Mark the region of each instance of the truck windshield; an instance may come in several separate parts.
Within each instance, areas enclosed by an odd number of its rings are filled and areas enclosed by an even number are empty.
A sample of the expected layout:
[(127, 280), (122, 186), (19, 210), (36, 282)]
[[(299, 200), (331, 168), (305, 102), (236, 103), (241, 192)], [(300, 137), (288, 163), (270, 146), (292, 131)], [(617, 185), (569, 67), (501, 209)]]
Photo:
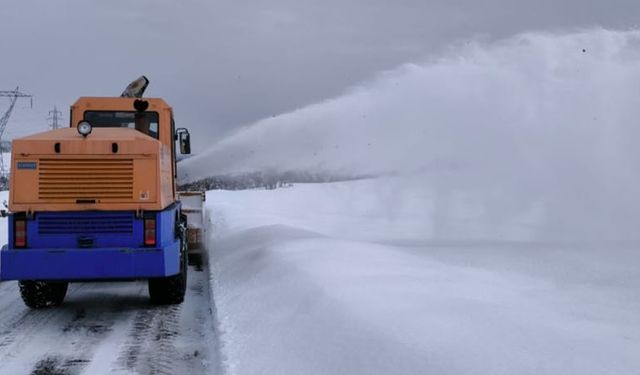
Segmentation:
[(120, 111), (86, 111), (84, 114), (84, 120), (88, 121), (93, 127), (120, 127), (136, 129), (154, 138), (158, 139), (158, 112), (148, 112)]

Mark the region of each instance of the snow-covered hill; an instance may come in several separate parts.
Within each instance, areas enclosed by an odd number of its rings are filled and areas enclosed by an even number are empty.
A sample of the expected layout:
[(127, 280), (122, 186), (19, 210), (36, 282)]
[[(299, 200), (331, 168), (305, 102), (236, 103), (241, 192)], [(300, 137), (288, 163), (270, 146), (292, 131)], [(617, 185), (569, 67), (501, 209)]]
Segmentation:
[[(637, 267), (640, 257), (635, 248), (605, 244), (504, 241), (473, 221), (473, 206), (459, 208), (460, 225), (446, 232), (465, 241), (436, 240), (431, 195), (427, 192), (400, 195), (393, 180), (371, 180), (343, 183), (301, 185), (273, 191), (210, 191), (207, 196), (213, 291), (221, 335), (220, 340), (226, 368), (232, 374), (602, 374), (635, 374), (640, 366), (640, 271)], [(537, 218), (532, 214), (520, 224), (521, 241), (530, 235)]]

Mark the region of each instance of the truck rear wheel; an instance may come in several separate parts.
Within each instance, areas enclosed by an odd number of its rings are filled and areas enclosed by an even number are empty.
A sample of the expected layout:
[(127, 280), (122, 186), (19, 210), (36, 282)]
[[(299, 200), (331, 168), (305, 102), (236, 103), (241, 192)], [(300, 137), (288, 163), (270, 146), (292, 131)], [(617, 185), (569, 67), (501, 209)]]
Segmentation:
[(187, 262), (186, 245), (185, 241), (181, 239), (180, 268), (180, 273), (176, 275), (167, 277), (149, 279), (148, 282), (149, 295), (152, 303), (157, 304), (179, 304), (183, 302), (186, 290), (187, 280)]
[(68, 282), (56, 282), (34, 281), (19, 281), (19, 287), (21, 296), (25, 304), (29, 307), (34, 309), (38, 309), (53, 306), (61, 305), (65, 297), (68, 287)]

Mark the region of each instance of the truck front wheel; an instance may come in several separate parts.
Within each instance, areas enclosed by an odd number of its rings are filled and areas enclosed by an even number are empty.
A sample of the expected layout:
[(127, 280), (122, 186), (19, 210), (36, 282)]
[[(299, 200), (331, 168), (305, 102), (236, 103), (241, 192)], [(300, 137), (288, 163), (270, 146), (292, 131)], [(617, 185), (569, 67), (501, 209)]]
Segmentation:
[(181, 238), (180, 267), (180, 273), (176, 275), (167, 277), (149, 279), (148, 282), (149, 295), (152, 303), (157, 304), (179, 304), (183, 302), (186, 290), (187, 278), (187, 265), (186, 242)]
[(57, 282), (35, 281), (19, 281), (19, 287), (21, 296), (25, 304), (29, 307), (34, 309), (38, 309), (53, 306), (61, 305), (65, 297), (68, 287), (68, 282)]

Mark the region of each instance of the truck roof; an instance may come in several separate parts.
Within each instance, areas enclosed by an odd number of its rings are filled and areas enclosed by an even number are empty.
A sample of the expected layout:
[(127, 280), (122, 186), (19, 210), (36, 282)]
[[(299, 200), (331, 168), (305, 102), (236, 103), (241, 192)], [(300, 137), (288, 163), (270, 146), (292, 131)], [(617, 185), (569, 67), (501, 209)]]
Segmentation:
[(136, 100), (143, 100), (149, 103), (148, 111), (159, 111), (165, 109), (172, 109), (162, 98), (134, 98), (112, 97), (79, 97), (71, 107), (73, 111), (80, 110), (81, 112), (88, 109), (93, 110), (135, 110), (132, 103)]

